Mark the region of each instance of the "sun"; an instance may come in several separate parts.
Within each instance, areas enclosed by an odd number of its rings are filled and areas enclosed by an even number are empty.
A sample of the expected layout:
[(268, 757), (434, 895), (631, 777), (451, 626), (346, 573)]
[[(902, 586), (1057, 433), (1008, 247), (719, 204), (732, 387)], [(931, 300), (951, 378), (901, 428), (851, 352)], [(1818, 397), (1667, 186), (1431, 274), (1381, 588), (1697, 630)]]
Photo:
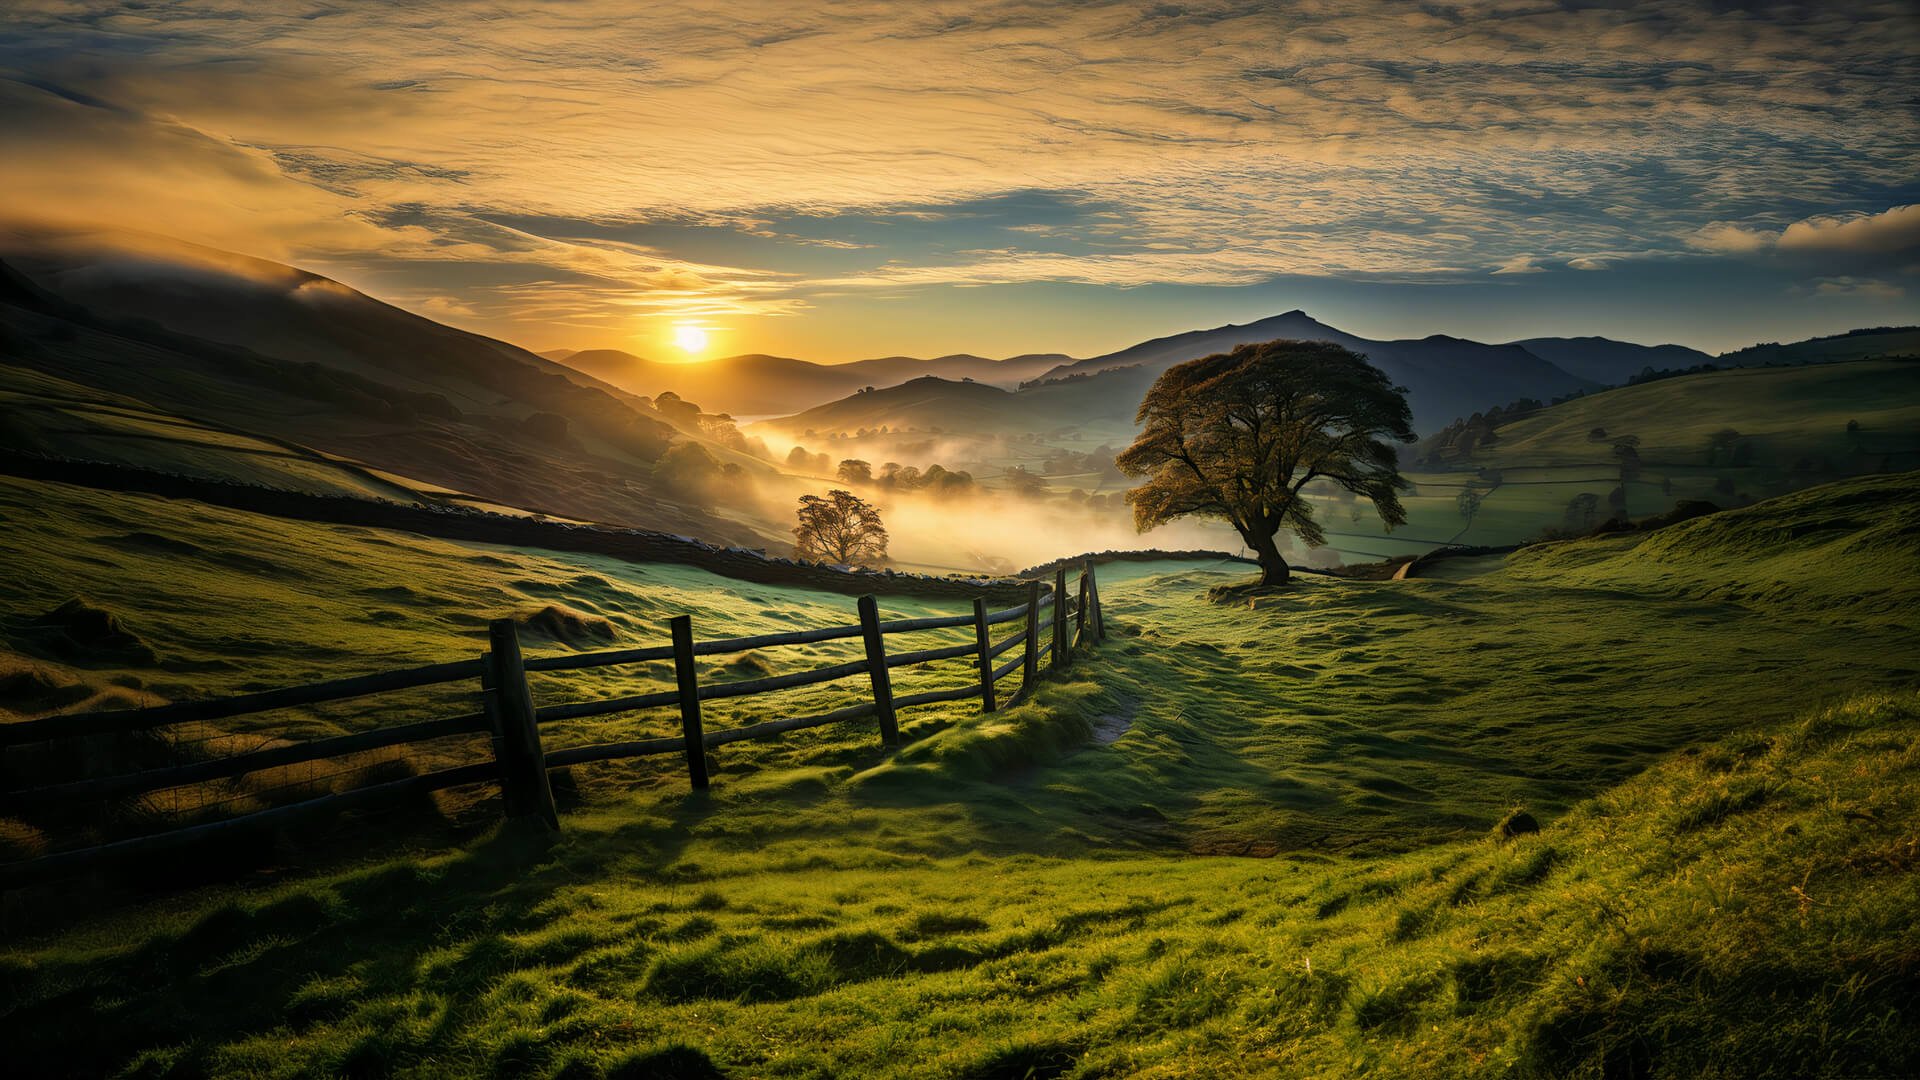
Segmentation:
[(683, 351), (689, 354), (695, 354), (703, 351), (707, 348), (709, 339), (707, 332), (702, 327), (687, 325), (681, 325), (674, 328), (673, 335), (674, 344)]

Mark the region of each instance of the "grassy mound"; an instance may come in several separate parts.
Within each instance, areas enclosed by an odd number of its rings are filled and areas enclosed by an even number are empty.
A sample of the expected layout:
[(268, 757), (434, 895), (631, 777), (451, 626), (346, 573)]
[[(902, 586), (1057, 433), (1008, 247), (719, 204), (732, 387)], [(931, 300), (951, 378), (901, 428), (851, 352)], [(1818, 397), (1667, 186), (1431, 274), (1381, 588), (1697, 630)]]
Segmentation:
[[(1920, 699), (1873, 695), (1678, 755), (1531, 834), (1460, 841), (1382, 860), (892, 857), (820, 829), (806, 870), (730, 861), (709, 844), (698, 863), (663, 864), (672, 833), (610, 813), (579, 822), (551, 849), (510, 833), (470, 851), (327, 878), (186, 915), (163, 916), (130, 942), (111, 929), (9, 953), (0, 971), (9, 1005), (1, 1023), (21, 1066), (155, 1075), (386, 1071), (420, 1074), (625, 1075), (651, 1061), (745, 1075), (1070, 1076), (1312, 1073), (1765, 1076), (1902, 1075), (1920, 1066), (1920, 854)], [(96, 1033), (82, 1045), (68, 1037), (77, 1015)]]
[(1792, 607), (1852, 621), (1866, 615), (1913, 622), (1920, 600), (1920, 471), (1847, 480), (1684, 522), (1652, 533), (1537, 546), (1515, 553), (1508, 562), (1516, 574), (1530, 580), (1649, 590), (1760, 607)]
[[(966, 703), (909, 714), (906, 748), (891, 755), (859, 724), (722, 747), (714, 790), (691, 795), (673, 763), (653, 760), (574, 769), (577, 796), (555, 841), (508, 827), (449, 849), (368, 846), (363, 862), (142, 905), (0, 948), (0, 1037), (26, 1073), (225, 1075), (1267, 1076), (1272, 1075), (1896, 1075), (1918, 1069), (1920, 718), (1912, 609), (1851, 597), (1912, 539), (1905, 480), (1876, 477), (1647, 534), (1589, 539), (1527, 552), (1472, 579), (1372, 582), (1313, 577), (1249, 610), (1206, 603), (1207, 589), (1247, 576), (1247, 567), (1186, 562), (1103, 567), (1112, 638), (1024, 704), (985, 716)], [(664, 570), (330, 529), (295, 533), (230, 514), (221, 530), (309, 575), (299, 604), (253, 603), (248, 630), (272, 641), (335, 642), (345, 658), (433, 656), (477, 641), (464, 612), (561, 605), (604, 614), (626, 641), (657, 633), (662, 615), (690, 610), (700, 625), (787, 629), (844, 616), (844, 602)], [(170, 655), (246, 660), (245, 642), (181, 631), (230, 581), (185, 593), (142, 555), (119, 550), (113, 589), (68, 580), (31, 584), (136, 613)], [(593, 684), (540, 682), (537, 701), (625, 691), (672, 676), (661, 664)], [(543, 730), (555, 742), (666, 733), (670, 716)], [(829, 653), (765, 650), (725, 679), (826, 662)], [(116, 520), (81, 528), (51, 567), (78, 576), (89, 530), (127, 531)], [(1767, 591), (1788, 571), (1826, 603)], [(842, 686), (794, 702), (796, 712), (844, 702)], [(0, 822), (0, 843), (34, 845), (41, 838)], [(160, 505), (143, 529), (188, 530)], [(714, 711), (714, 728), (768, 716)], [(405, 615), (369, 623), (368, 605)]]
[(617, 636), (613, 624), (603, 616), (581, 611), (564, 605), (548, 604), (534, 611), (516, 615), (514, 621), (524, 636), (576, 646), (609, 643)]
[(94, 664), (118, 662), (133, 665), (150, 665), (156, 660), (154, 652), (137, 634), (128, 629), (117, 614), (79, 597), (72, 597), (25, 624), (24, 636), (48, 654), (65, 660)]

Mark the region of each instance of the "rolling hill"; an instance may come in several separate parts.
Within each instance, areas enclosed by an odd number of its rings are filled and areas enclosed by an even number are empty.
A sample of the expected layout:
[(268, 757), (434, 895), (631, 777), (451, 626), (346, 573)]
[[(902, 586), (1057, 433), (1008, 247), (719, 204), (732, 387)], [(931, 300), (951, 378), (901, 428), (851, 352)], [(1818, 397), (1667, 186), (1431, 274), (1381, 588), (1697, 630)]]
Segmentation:
[(1252, 323), (1188, 332), (1145, 342), (1120, 351), (1051, 369), (1043, 379), (1054, 379), (1140, 365), (1155, 374), (1174, 364), (1231, 349), (1239, 345), (1281, 339), (1330, 341), (1362, 354), (1408, 389), (1417, 430), (1430, 430), (1492, 402), (1527, 397), (1547, 399), (1600, 385), (1591, 380), (1571, 374), (1516, 344), (1492, 345), (1444, 335), (1389, 341), (1367, 340), (1317, 321), (1302, 311), (1296, 310)]
[(969, 380), (1010, 389), (1069, 358), (1054, 354), (1031, 354), (998, 361), (963, 353), (926, 360), (901, 355), (839, 364), (820, 364), (794, 358), (748, 353), (700, 362), (662, 362), (611, 349), (593, 349), (555, 356), (567, 365), (634, 394), (652, 397), (668, 390), (711, 411), (750, 416), (792, 413), (854, 393), (868, 386), (888, 387), (913, 379), (932, 376), (955, 381)]
[(1594, 336), (1572, 338), (1556, 337), (1531, 338), (1508, 343), (1522, 348), (1575, 376), (1603, 385), (1621, 385), (1650, 366), (1653, 370), (1684, 369), (1715, 361), (1711, 355), (1686, 347), (1672, 344), (1648, 346)]
[(1026, 430), (1033, 412), (1031, 397), (982, 383), (954, 381), (926, 375), (894, 386), (859, 393), (789, 416), (765, 422), (770, 428), (801, 436), (808, 432), (850, 432), (887, 426), (904, 430), (997, 433)]
[[(1214, 561), (1111, 564), (1100, 571), (1113, 634), (1019, 705), (985, 715), (969, 700), (914, 713), (894, 754), (861, 722), (720, 747), (715, 787), (690, 798), (671, 759), (577, 765), (552, 775), (568, 797), (557, 836), (499, 827), (491, 790), (446, 793), (406, 813), (247, 847), (247, 869), (173, 857), (104, 913), (79, 898), (16, 896), (9, 917), (46, 919), (0, 944), (0, 1032), (21, 1075), (837, 1076), (984, 1078), (1102, 1076), (1902, 1076), (1920, 1063), (1916, 1001), (1920, 704), (1914, 694), (1916, 476), (1861, 478), (1652, 533), (1550, 544), (1487, 566), (1473, 580), (1378, 583), (1314, 577), (1252, 608), (1207, 603), (1203, 593), (1246, 572)], [(0, 620), (21, 713), (121, 704), (472, 654), (489, 615), (525, 621), (560, 607), (597, 642), (654, 643), (668, 614), (754, 634), (845, 618), (847, 600), (655, 566), (298, 524), (85, 490), (42, 492), (0, 478), (0, 556), (46, 553), (44, 574), (0, 581), (0, 608), (29, 612), (91, 594), (153, 657), (81, 664), (40, 657), (18, 623)], [(548, 673), (539, 701), (590, 699), (673, 683), (669, 665)], [(675, 730), (679, 718), (658, 713), (542, 725), (555, 748)], [(367, 707), (298, 711), (265, 737), (314, 738), (383, 722)], [(861, 656), (845, 639), (758, 658), (795, 667)], [(842, 703), (845, 687), (791, 689), (796, 716)], [(14, 858), (51, 838), (16, 818), (0, 837)], [(889, 617), (945, 614), (951, 607), (883, 598)], [(529, 633), (534, 656), (597, 647)], [(714, 700), (715, 729), (749, 718), (739, 702)], [(929, 684), (964, 687), (973, 671), (957, 658)], [(1499, 829), (1522, 806), (1533, 829)]]
[[(1105, 356), (1056, 366), (1000, 402), (1001, 411), (988, 418), (990, 432), (1047, 431), (1073, 427), (1097, 433), (1098, 440), (1129, 437), (1140, 398), (1158, 374), (1174, 364), (1245, 344), (1284, 338), (1333, 341), (1364, 354), (1408, 390), (1417, 431), (1434, 431), (1453, 419), (1485, 407), (1487, 403), (1525, 397), (1550, 398), (1600, 385), (1569, 374), (1516, 345), (1495, 346), (1438, 335), (1416, 341), (1371, 342), (1326, 326), (1297, 311), (1251, 324), (1191, 332), (1148, 342)], [(883, 424), (975, 432), (959, 419), (979, 397), (928, 385), (907, 396), (856, 401), (851, 398), (768, 422), (774, 429), (784, 432), (853, 430)], [(897, 403), (910, 410), (890, 417), (883, 407)], [(948, 405), (959, 411), (943, 419), (936, 419)]]
[(1477, 467), (1520, 468), (1608, 461), (1612, 440), (1633, 436), (1641, 460), (1707, 468), (1709, 439), (1718, 432), (1733, 430), (1750, 449), (1743, 457), (1746, 466), (1786, 471), (1802, 460), (1826, 461), (1836, 468), (1856, 459), (1876, 469), (1888, 454), (1900, 468), (1920, 465), (1920, 361), (1861, 360), (1819, 365), (1725, 369), (1623, 387), (1561, 403), (1497, 428), (1498, 440), (1474, 449), (1467, 460)]
[(1747, 366), (1771, 364), (1822, 363), (1853, 359), (1900, 357), (1920, 357), (1920, 326), (1857, 328), (1846, 333), (1813, 338), (1791, 343), (1764, 343), (1722, 354), (1716, 361), (1721, 364)]
[[(147, 237), (10, 233), (0, 237), (0, 326), (7, 364), (43, 377), (32, 391), (43, 409), (77, 396), (46, 379), (111, 395), (159, 418), (162, 430), (145, 432), (145, 465), (164, 468), (188, 452), (168, 439), (197, 426), (243, 436), (269, 437), (283, 450), (392, 474), (408, 489), (461, 491), (481, 501), (738, 542), (755, 541), (756, 533), (661, 490), (651, 479), (652, 465), (679, 435), (637, 398), (524, 350), (403, 312), (320, 276), (273, 263)], [(10, 446), (76, 456), (75, 427), (21, 422), (9, 426)]]

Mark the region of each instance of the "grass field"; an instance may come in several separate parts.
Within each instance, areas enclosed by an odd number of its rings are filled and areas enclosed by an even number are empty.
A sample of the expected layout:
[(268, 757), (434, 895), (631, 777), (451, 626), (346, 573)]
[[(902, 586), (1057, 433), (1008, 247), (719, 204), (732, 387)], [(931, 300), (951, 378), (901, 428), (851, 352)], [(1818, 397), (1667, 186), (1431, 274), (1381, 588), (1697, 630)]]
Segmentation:
[[(1651, 533), (1544, 546), (1406, 583), (1309, 579), (1250, 608), (1208, 604), (1202, 594), (1246, 570), (1207, 564), (1114, 564), (1102, 576), (1115, 636), (1027, 705), (984, 718), (963, 707), (924, 713), (899, 756), (883, 755), (868, 732), (829, 731), (727, 752), (713, 792), (692, 796), (668, 766), (583, 768), (559, 839), (500, 828), (445, 850), (395, 843), (282, 882), (210, 885), (10, 942), (0, 960), (0, 1033), (24, 1072), (146, 1075), (921, 1076), (1440, 1075), (1899, 1075), (1920, 1069), (1920, 892), (1913, 823), (1920, 812), (1920, 591), (1908, 572), (1920, 550), (1920, 474), (1857, 479)], [(197, 557), (148, 564), (102, 553), (132, 513), (158, 536), (213, 530), (304, 583), (253, 607), (237, 639), (334, 649), (316, 667), (477, 647), (478, 615), (560, 601), (630, 639), (671, 609), (751, 628), (842, 610), (845, 599), (655, 576), (656, 569), (277, 524), (99, 493), (6, 488), (10, 533), (63, 554), (40, 582), (4, 597), (9, 612), (84, 593), (117, 610), (160, 659), (194, 659), (205, 671), (142, 675), (153, 686), (239, 685), (195, 619), (239, 598), (130, 580)], [(370, 629), (324, 595), (409, 588), (401, 622)], [(1523, 807), (1543, 825), (1537, 834), (1489, 838), (1494, 822)], [(59, 509), (39, 526), (19, 514), (34, 499)]]
[[(1370, 509), (1352, 521), (1355, 506), (1322, 504), (1320, 511), (1345, 561), (1431, 550), (1435, 540), (1493, 546), (1529, 540), (1550, 527), (1580, 531), (1619, 513), (1606, 499), (1621, 482), (1613, 441), (1633, 437), (1641, 473), (1626, 484), (1627, 516), (1642, 517), (1666, 511), (1685, 499), (1735, 506), (1861, 473), (1900, 471), (1920, 465), (1920, 363), (1907, 360), (1861, 360), (1794, 367), (1729, 369), (1623, 387), (1570, 400), (1499, 428), (1497, 441), (1448, 462), (1449, 471), (1406, 470), (1415, 491), (1405, 498), (1409, 524), (1383, 537)], [(1568, 521), (1568, 501), (1581, 494), (1592, 495), (1599, 504), (1592, 522)], [(1481, 505), (1469, 524), (1457, 506), (1458, 493), (1467, 485), (1482, 493)], [(1709, 454), (1710, 439), (1727, 430), (1738, 436), (1716, 454)]]

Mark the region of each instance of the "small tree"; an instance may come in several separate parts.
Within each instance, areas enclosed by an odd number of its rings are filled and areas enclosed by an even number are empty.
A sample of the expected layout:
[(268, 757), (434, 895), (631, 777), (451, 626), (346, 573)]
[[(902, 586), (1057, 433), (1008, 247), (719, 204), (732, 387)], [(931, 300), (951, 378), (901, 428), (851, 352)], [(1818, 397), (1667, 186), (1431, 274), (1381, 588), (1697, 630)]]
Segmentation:
[(1570, 499), (1565, 512), (1565, 518), (1569, 527), (1577, 531), (1586, 531), (1592, 529), (1597, 512), (1599, 501), (1598, 496), (1589, 492), (1583, 492)]
[(1724, 463), (1724, 459), (1730, 457), (1742, 442), (1742, 436), (1736, 429), (1724, 428), (1709, 436), (1707, 448), (1707, 463), (1711, 465)]
[(1464, 521), (1466, 528), (1470, 528), (1473, 520), (1481, 506), (1483, 493), (1472, 487), (1465, 487), (1458, 494), (1456, 504), (1459, 515)]
[(720, 462), (701, 444), (685, 440), (673, 445), (656, 462), (650, 471), (653, 481), (670, 494), (690, 501), (713, 500), (728, 501), (743, 495), (748, 476), (738, 464)]
[(1035, 498), (1044, 494), (1046, 490), (1045, 480), (1038, 474), (1032, 472), (1021, 465), (1013, 465), (1006, 469), (1003, 477), (1009, 491), (1018, 497)]
[(873, 477), (870, 463), (861, 459), (844, 459), (839, 464), (836, 477), (842, 482), (852, 484), (871, 484)]
[(1301, 489), (1315, 479), (1324, 479), (1350, 495), (1366, 496), (1389, 529), (1407, 520), (1397, 492), (1405, 485), (1397, 470), (1397, 453), (1389, 440), (1411, 444), (1415, 437), (1404, 392), (1360, 355), (1330, 343), (1282, 340), (1252, 345), (1177, 365), (1160, 375), (1137, 411), (1143, 431), (1116, 462), (1127, 475), (1147, 480), (1126, 493), (1140, 532), (1187, 514), (1215, 518), (1232, 525), (1258, 557), (1264, 585), (1284, 584), (1291, 574), (1275, 540), (1281, 527), (1291, 528), (1310, 548), (1323, 545), (1326, 537)]
[(833, 490), (825, 497), (810, 495), (800, 497), (794, 534), (796, 554), (800, 557), (840, 564), (884, 562), (889, 538), (876, 507), (845, 490)]

